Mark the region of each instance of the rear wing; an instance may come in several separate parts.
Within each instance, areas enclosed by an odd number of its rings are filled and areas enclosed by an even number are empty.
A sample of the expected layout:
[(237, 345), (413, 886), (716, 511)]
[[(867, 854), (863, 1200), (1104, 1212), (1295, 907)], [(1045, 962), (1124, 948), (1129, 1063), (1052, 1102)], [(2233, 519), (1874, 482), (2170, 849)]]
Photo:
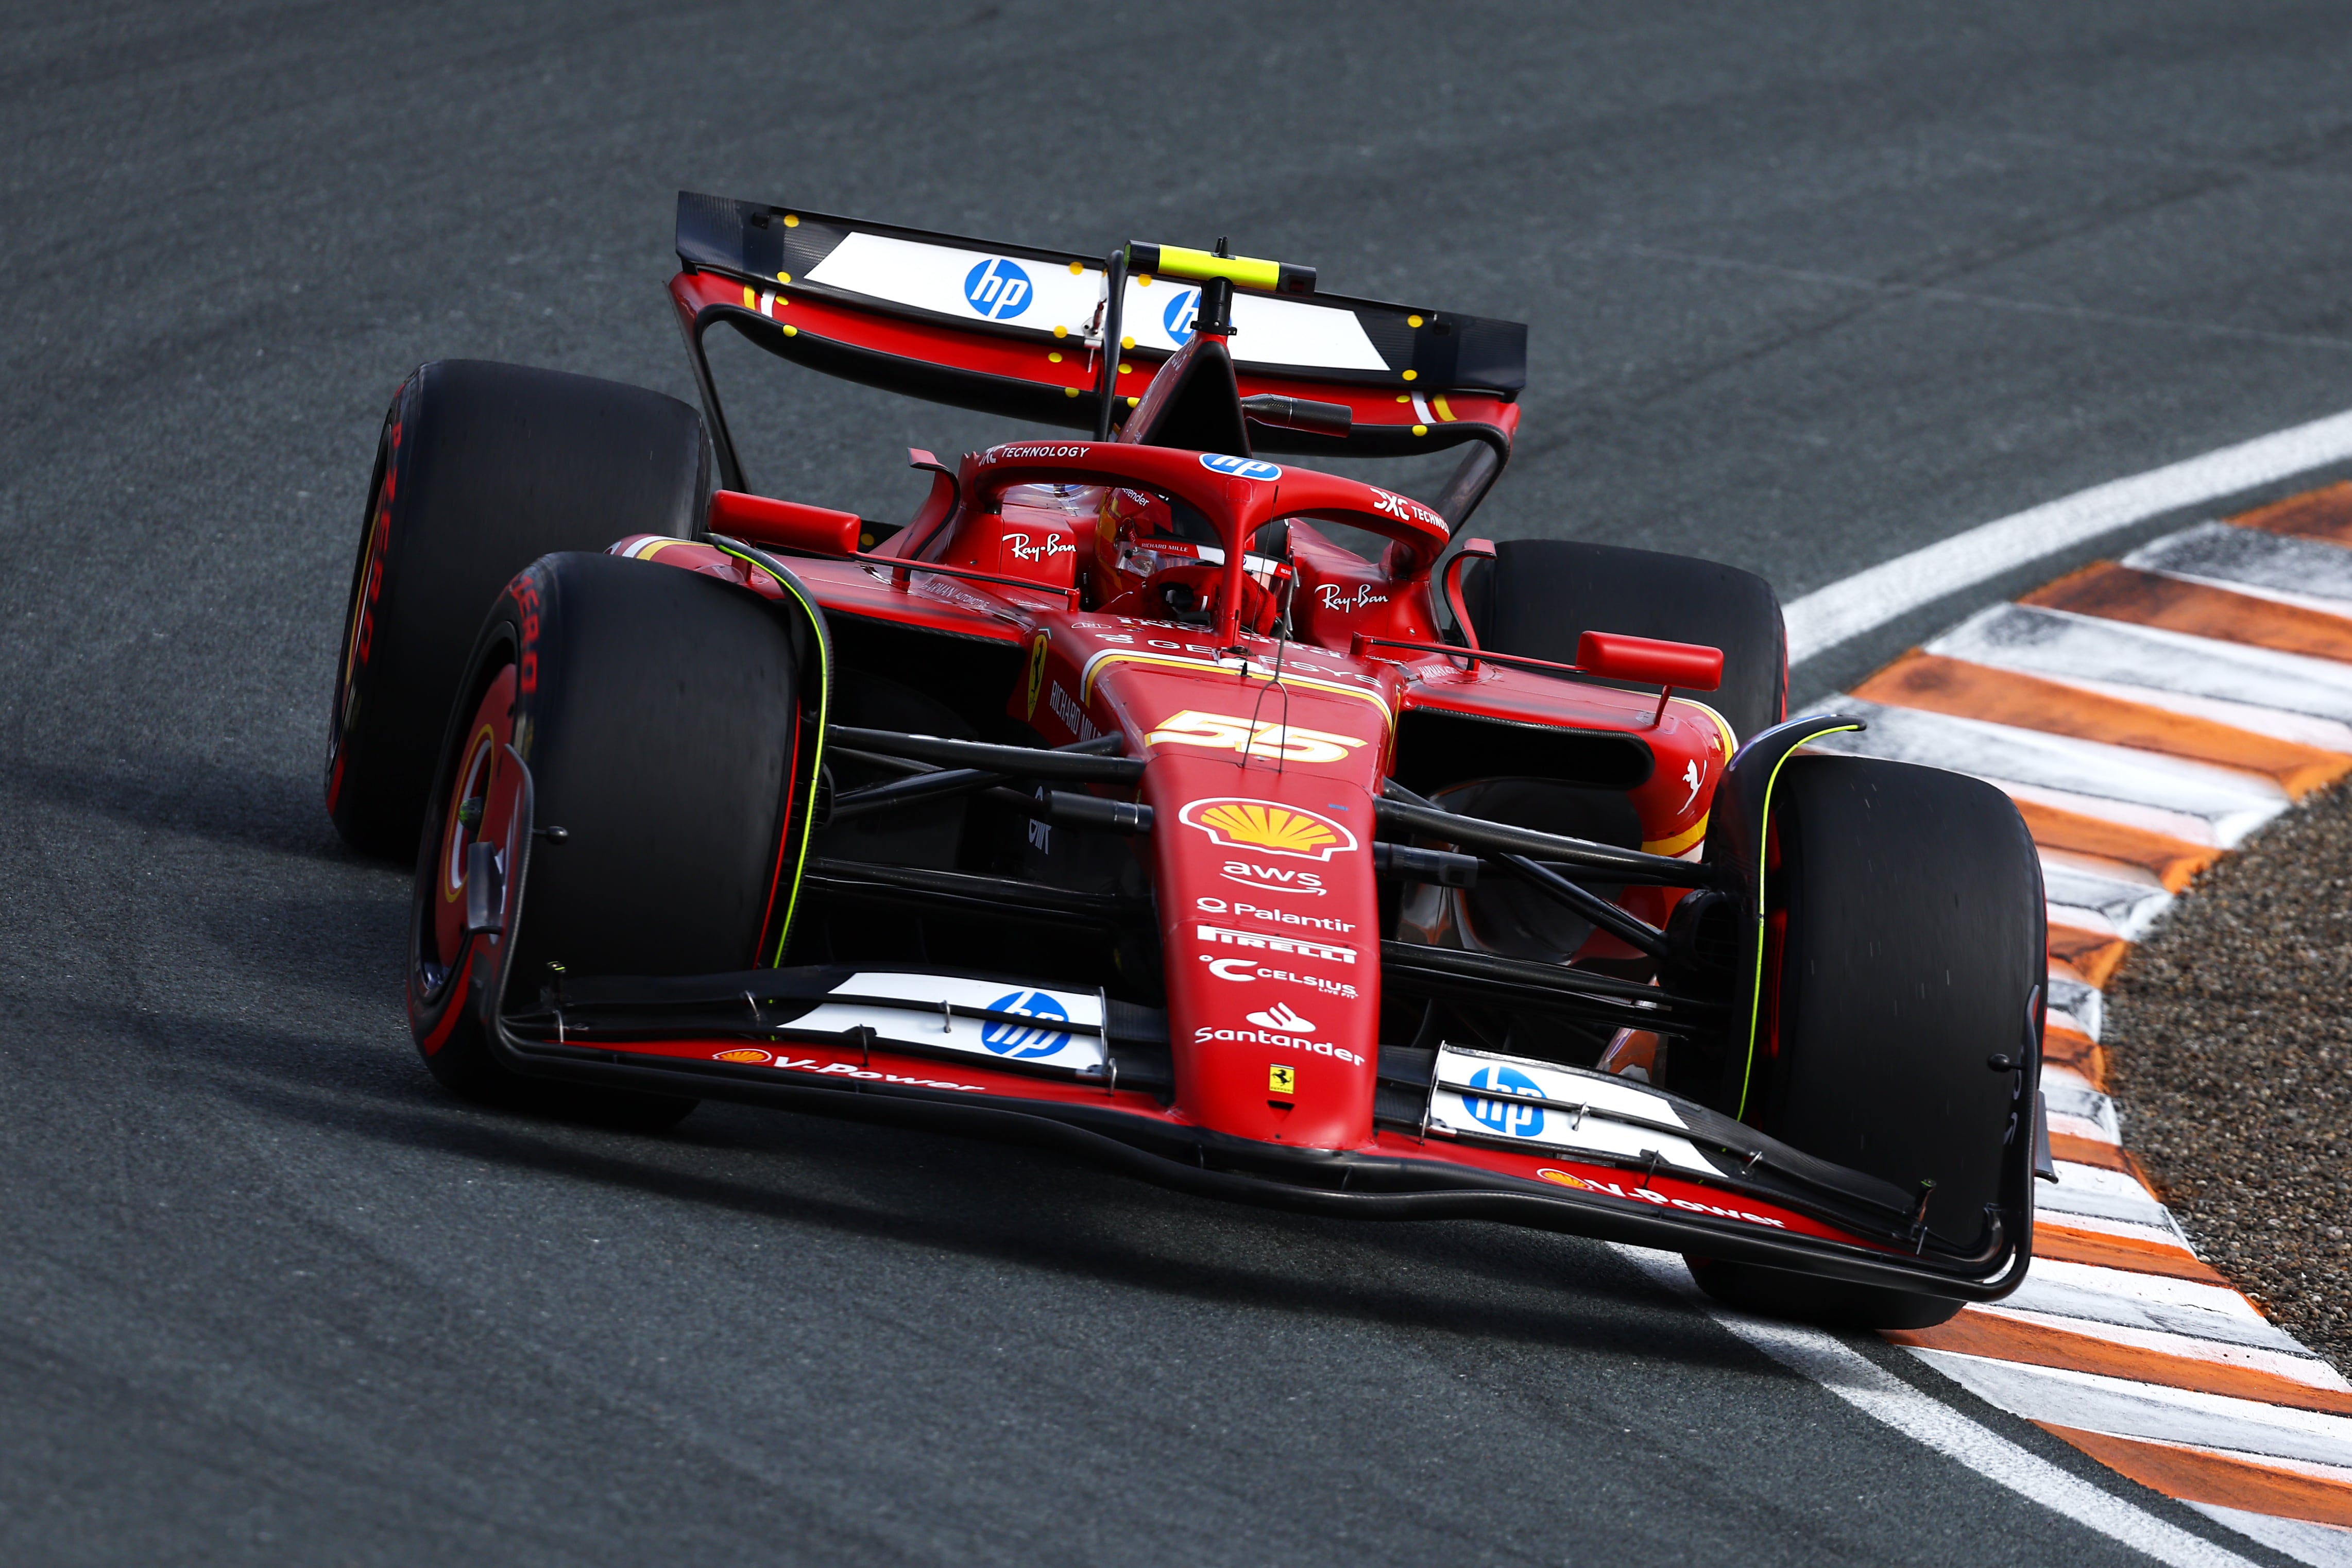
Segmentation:
[[(718, 411), (700, 346), (703, 332), (722, 321), (781, 356), (835, 376), (933, 401), (1059, 426), (1093, 430), (1101, 404), (1101, 319), (1113, 271), (1125, 274), (1116, 390), (1110, 400), (1114, 424), (1139, 401), (1158, 369), (1189, 340), (1200, 286), (1099, 258), (906, 228), (681, 191), (676, 244), (684, 269), (671, 286), (710, 412)], [(1527, 373), (1524, 324), (1313, 291), (1311, 269), (1286, 268), (1234, 289), (1231, 349), (1242, 391), (1347, 405), (1353, 419), (1346, 436), (1267, 427), (1252, 432), (1265, 448), (1310, 455), (1399, 456), (1477, 440), (1492, 449), (1496, 468), (1507, 455)]]

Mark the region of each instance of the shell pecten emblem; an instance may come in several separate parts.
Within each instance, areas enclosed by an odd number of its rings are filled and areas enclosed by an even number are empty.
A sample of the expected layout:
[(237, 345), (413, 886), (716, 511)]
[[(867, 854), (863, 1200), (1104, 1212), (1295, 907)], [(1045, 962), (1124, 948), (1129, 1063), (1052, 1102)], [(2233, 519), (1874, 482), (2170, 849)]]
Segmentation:
[(1237, 848), (1328, 862), (1334, 854), (1353, 850), (1359, 846), (1355, 836), (1347, 826), (1306, 808), (1246, 797), (1215, 797), (1191, 802), (1179, 813), (1179, 821), (1205, 834), (1218, 847)]

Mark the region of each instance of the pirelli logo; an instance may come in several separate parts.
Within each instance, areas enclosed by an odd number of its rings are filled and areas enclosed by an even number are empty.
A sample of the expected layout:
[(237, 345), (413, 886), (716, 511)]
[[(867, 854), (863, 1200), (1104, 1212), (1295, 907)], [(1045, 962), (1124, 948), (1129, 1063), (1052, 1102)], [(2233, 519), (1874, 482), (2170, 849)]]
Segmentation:
[(1199, 941), (1353, 965), (1357, 961), (1357, 950), (1348, 945), (1313, 941), (1294, 936), (1201, 924), (1195, 928)]

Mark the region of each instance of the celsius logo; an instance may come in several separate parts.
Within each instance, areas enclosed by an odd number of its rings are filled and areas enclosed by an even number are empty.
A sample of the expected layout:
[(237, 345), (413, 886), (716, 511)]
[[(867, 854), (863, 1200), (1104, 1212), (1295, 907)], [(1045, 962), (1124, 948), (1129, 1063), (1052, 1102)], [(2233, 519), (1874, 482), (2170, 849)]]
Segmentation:
[(1199, 295), (1198, 289), (1183, 289), (1178, 291), (1163, 312), (1163, 326), (1169, 338), (1181, 346), (1189, 342), (1192, 334), (1191, 324)]
[(1260, 460), (1222, 454), (1202, 454), (1199, 460), (1203, 467), (1216, 472), (1257, 480), (1270, 480), (1278, 478), (1282, 470), (1278, 465)]
[(1272, 1007), (1245, 1015), (1246, 1021), (1259, 1026), (1288, 1034), (1309, 1034), (1317, 1027), (1311, 1021), (1299, 1015), (1286, 1004), (1277, 1002)]
[[(1053, 1055), (1070, 1043), (1070, 1035), (1047, 1028), (1024, 1026), (998, 1020), (987, 1023), (982, 1028), (982, 1042), (992, 1052), (1019, 1058), (1033, 1058)], [(990, 1012), (1007, 1013), (1055, 1022), (1066, 1022), (1068, 1015), (1059, 1003), (1043, 992), (1008, 993), (987, 1005)]]
[[(1545, 1120), (1543, 1108), (1514, 1099), (1476, 1099), (1465, 1094), (1463, 1100), (1470, 1114), (1489, 1130), (1507, 1136), (1533, 1137), (1541, 1133)], [(1488, 1065), (1472, 1075), (1468, 1087), (1505, 1096), (1541, 1099), (1541, 1090), (1532, 1080), (1513, 1068)]]
[(986, 320), (1006, 320), (1019, 316), (1026, 308), (1034, 292), (1031, 281), (1024, 268), (1010, 260), (995, 258), (977, 264), (968, 272), (964, 281), (964, 294), (970, 308)]

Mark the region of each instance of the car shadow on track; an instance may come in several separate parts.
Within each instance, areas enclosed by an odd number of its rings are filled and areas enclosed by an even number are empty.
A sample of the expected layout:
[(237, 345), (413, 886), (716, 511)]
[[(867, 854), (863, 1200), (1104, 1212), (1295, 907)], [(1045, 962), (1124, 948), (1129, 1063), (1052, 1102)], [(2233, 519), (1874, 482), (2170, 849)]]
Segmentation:
[(379, 866), (342, 845), (321, 805), (318, 779), (243, 770), (210, 759), (143, 752), (142, 766), (111, 770), (76, 764), (18, 761), (0, 773), (0, 791), (76, 813), (92, 812), (139, 829), (192, 836), (227, 847), (297, 856), (357, 866)]
[(335, 1064), (342, 1054), (270, 1031), (228, 1030), (252, 1036), (211, 1086), (257, 1113), (380, 1144), (721, 1212), (1221, 1306), (1286, 1310), (1490, 1342), (1757, 1371), (1759, 1359), (1696, 1317), (1674, 1309), (1600, 1244), (1479, 1222), (1382, 1225), (1297, 1215), (1167, 1192), (1052, 1151), (807, 1115), (709, 1104), (671, 1134), (645, 1136), (479, 1110), (441, 1097), (418, 1068), (415, 1094), (386, 1089), (380, 1061), (358, 1076)]

